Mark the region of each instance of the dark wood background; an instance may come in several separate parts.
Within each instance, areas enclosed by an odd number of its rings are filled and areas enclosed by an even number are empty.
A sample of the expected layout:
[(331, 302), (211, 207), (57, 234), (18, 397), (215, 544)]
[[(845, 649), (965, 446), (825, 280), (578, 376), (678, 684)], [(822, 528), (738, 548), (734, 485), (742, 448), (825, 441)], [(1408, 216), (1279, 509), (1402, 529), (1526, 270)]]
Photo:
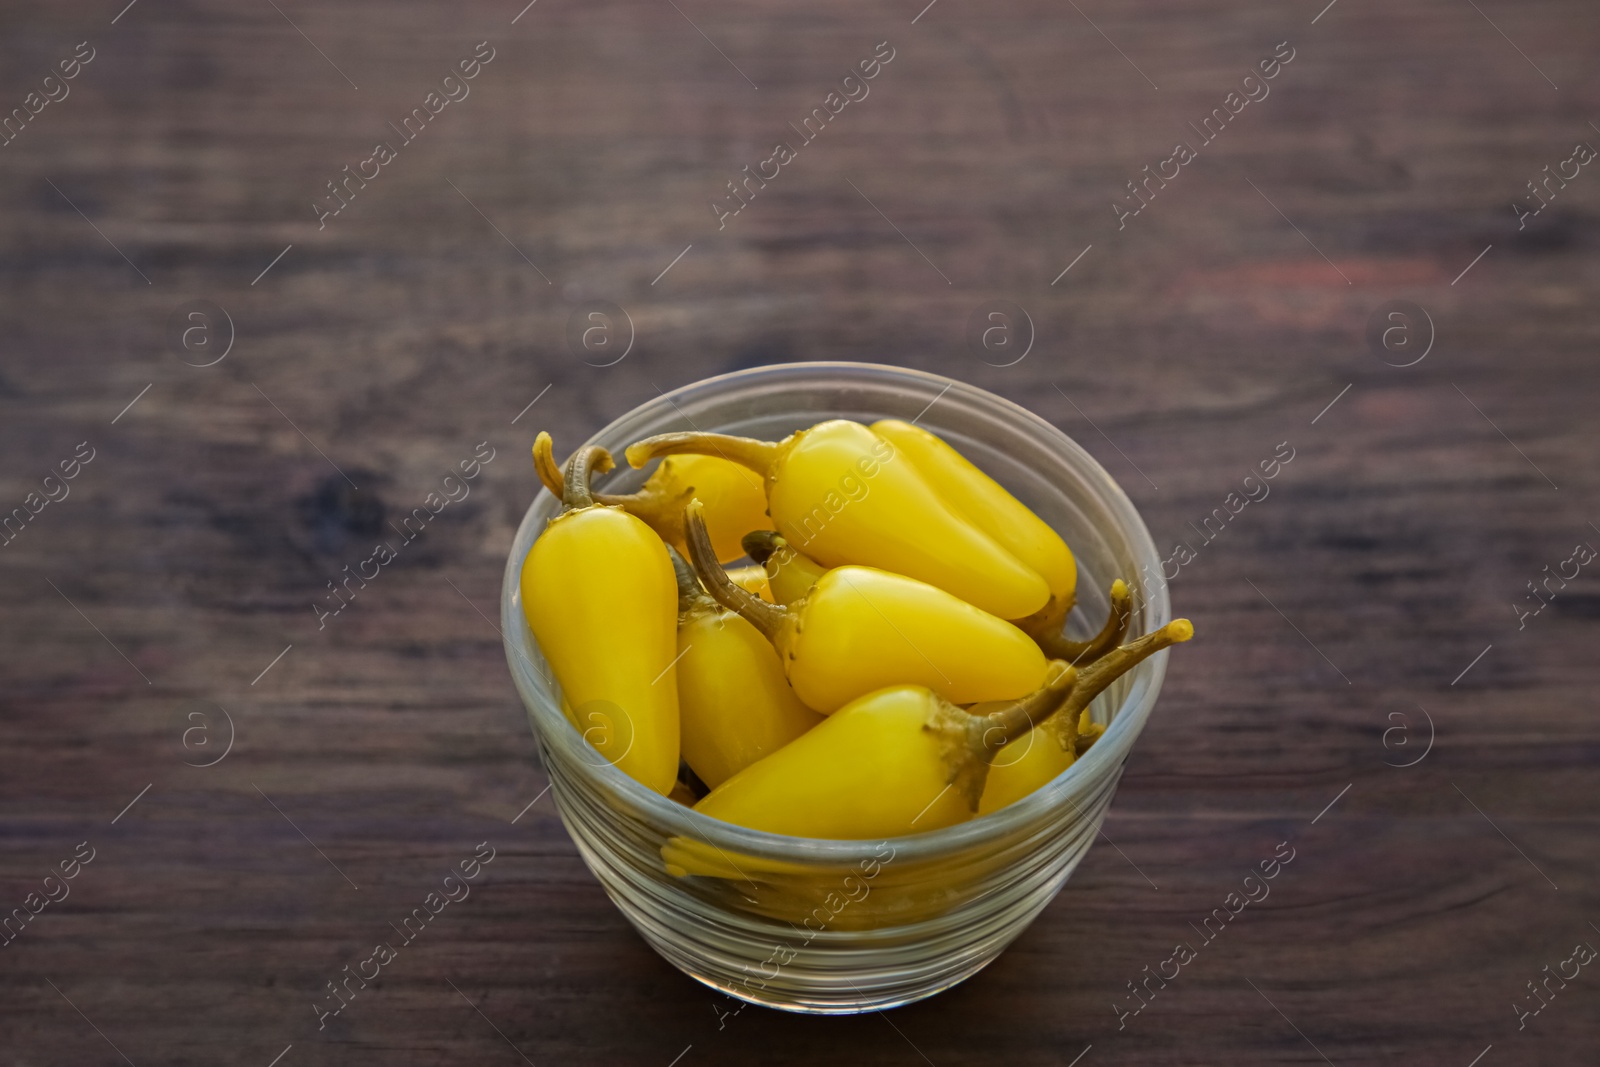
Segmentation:
[[(96, 57), (0, 154), (1, 508), (13, 509), (85, 440), (96, 459), (0, 553), (0, 908), (15, 908), (84, 840), (96, 858), (0, 955), (0, 1060), (7, 1064), (745, 1064), (1592, 1064), (1598, 1039), (1600, 976), (1585, 970), (1519, 1032), (1514, 1003), (1581, 940), (1599, 944), (1595, 696), (1600, 588), (1592, 565), (1518, 630), (1528, 585), (1599, 537), (1594, 291), (1600, 176), (1586, 168), (1520, 233), (1511, 205), (1529, 180), (1600, 138), (1594, 6), (1567, 2), (1001, 3), (749, 4), (539, 1), (446, 3), (100, 0), (0, 8), (0, 106), (15, 107), (84, 39)], [(1000, 961), (953, 992), (888, 1014), (823, 1020), (745, 1009), (681, 976), (640, 942), (589, 876), (549, 804), (543, 774), (492, 623), (511, 534), (535, 487), (526, 450), (541, 426), (567, 446), (657, 392), (732, 368), (812, 358), (883, 361), (954, 375), (1030, 406), (1080, 440), (1129, 491), (1159, 543), (1198, 546), (1173, 594), (1202, 637), (1173, 658), (1162, 705), (1131, 759), (1106, 832), (1062, 894)], [(481, 841), (498, 851), (467, 902), (452, 906), (323, 1032), (311, 1004)], [(885, 39), (896, 57), (829, 129), (719, 233), (708, 203)], [(321, 631), (310, 606), (482, 441), (497, 453), (472, 490)], [(1119, 233), (1109, 204), (1283, 40), (1296, 57), (1228, 129)], [(310, 203), (485, 39), (496, 57), (428, 129), (319, 232)], [(1264, 904), (1251, 907), (1120, 1032), (1113, 1005), (1283, 840), (1297, 851)], [(1364, 339), (1369, 315), (1395, 298), (1425, 307), (1437, 336), (1421, 364), (1386, 366)], [(1020, 364), (992, 368), (964, 340), (968, 316), (995, 299), (1027, 309), (1037, 340)], [(166, 336), (169, 316), (201, 298), (227, 309), (237, 340), (215, 367), (186, 366)], [(638, 336), (625, 361), (596, 369), (567, 346), (567, 322), (599, 299), (622, 306)], [(1191, 530), (1283, 441), (1296, 457), (1213, 543)]]

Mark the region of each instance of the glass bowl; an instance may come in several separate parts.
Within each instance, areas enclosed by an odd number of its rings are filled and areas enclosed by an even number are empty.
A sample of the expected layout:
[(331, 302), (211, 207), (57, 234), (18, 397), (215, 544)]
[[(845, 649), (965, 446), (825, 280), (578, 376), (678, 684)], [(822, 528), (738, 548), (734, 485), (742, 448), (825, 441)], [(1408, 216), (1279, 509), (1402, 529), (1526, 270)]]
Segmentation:
[[(1090, 710), (1108, 729), (1086, 754), (1052, 783), (998, 812), (937, 831), (879, 841), (802, 839), (754, 831), (705, 817), (640, 785), (609, 764), (571, 725), (521, 608), (519, 582), (522, 559), (560, 505), (542, 490), (524, 516), (505, 568), (501, 616), (509, 667), (538, 739), (558, 810), (583, 859), (619, 909), (657, 952), (694, 979), (741, 1000), (800, 1013), (855, 1013), (909, 1003), (952, 987), (990, 963), (1049, 903), (1083, 857), (1105, 817), (1125, 760), (1154, 706), (1165, 672), (1166, 652), (1157, 654), (1117, 681)], [(647, 402), (590, 438), (620, 457), (626, 445), (653, 434), (692, 429), (776, 439), (827, 418), (914, 420), (953, 445), (1051, 524), (1070, 544), (1079, 563), (1078, 602), (1067, 627), (1073, 636), (1089, 636), (1105, 618), (1109, 583), (1122, 576), (1136, 593), (1132, 632), (1146, 632), (1169, 622), (1170, 607), (1158, 555), (1139, 514), (1105, 470), (1077, 444), (1041, 418), (989, 392), (932, 374), (882, 365), (822, 362), (768, 366), (700, 381)], [(596, 482), (611, 492), (632, 490), (646, 475), (623, 467)], [(698, 872), (674, 877), (663, 849), (679, 868)]]

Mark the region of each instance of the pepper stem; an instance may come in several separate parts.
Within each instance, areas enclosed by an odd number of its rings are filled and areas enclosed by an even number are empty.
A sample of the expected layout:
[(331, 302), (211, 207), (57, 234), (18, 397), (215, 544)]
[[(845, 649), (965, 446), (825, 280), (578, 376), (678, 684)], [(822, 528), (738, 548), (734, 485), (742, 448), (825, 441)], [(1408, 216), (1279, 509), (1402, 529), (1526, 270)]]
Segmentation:
[(611, 454), (601, 446), (587, 445), (580, 448), (569, 458), (564, 475), (563, 505), (565, 510), (576, 510), (595, 506), (596, 502), (591, 488), (591, 474), (608, 472), (614, 465)]
[(1058, 659), (1050, 664), (1044, 685), (1020, 700), (986, 715), (968, 715), (967, 729), (968, 745), (973, 757), (987, 763), (1006, 744), (1022, 736), (1041, 722), (1055, 714), (1080, 683), (1080, 676), (1074, 668)]
[(681, 548), (686, 547), (683, 529), (683, 509), (694, 496), (694, 487), (688, 487), (674, 494), (663, 491), (661, 484), (647, 482), (638, 492), (614, 497), (596, 494), (601, 503), (619, 505), (648, 525), (669, 545)]
[(1078, 758), (1083, 756), (1105, 731), (1105, 726), (1097, 722), (1089, 722), (1085, 728), (1080, 729), (1075, 724), (1072, 737), (1075, 754)]
[(978, 809), (992, 758), (1004, 746), (1054, 715), (1076, 716), (1117, 678), (1155, 652), (1193, 637), (1192, 623), (1181, 618), (1112, 651), (1080, 672), (1060, 660), (1052, 661), (1044, 687), (1018, 701), (986, 715), (976, 715), (946, 704), (935, 728), (943, 733), (949, 781), (966, 800), (972, 812)]
[(1086, 641), (1071, 640), (1060, 633), (1060, 620), (1047, 623), (1031, 634), (1045, 655), (1065, 660), (1075, 665), (1086, 664), (1099, 659), (1115, 648), (1124, 635), (1132, 614), (1133, 606), (1132, 595), (1126, 583), (1120, 577), (1111, 586), (1109, 597), (1110, 603), (1106, 621), (1097, 635)]
[(741, 540), (741, 546), (749, 557), (756, 563), (764, 566), (771, 557), (787, 547), (787, 541), (773, 530), (757, 530), (745, 534)]
[(678, 607), (680, 613), (688, 612), (698, 601), (709, 599), (693, 568), (674, 547), (668, 545), (667, 550), (673, 566), (678, 592)]
[[(627, 494), (591, 493), (594, 501), (602, 505), (620, 507), (646, 523), (670, 546), (679, 547), (684, 544), (682, 529), (682, 510), (693, 494), (693, 486), (670, 496), (661, 491), (653, 476), (639, 491)], [(564, 499), (565, 480), (560, 467), (553, 459), (553, 443), (547, 432), (541, 432), (534, 445), (534, 465), (542, 484), (559, 499)]]
[(625, 454), (630, 465), (637, 468), (657, 457), (678, 454), (692, 454), (714, 456), (738, 463), (765, 477), (771, 473), (778, 457), (779, 444), (736, 436), (702, 432), (677, 432), (653, 436), (629, 446)]
[(541, 431), (536, 438), (532, 450), (534, 467), (537, 475), (544, 487), (558, 499), (564, 500), (564, 479), (560, 467), (556, 462), (553, 455), (553, 439), (547, 431)]
[(1081, 712), (1119, 677), (1154, 653), (1175, 644), (1188, 641), (1194, 634), (1192, 623), (1186, 619), (1177, 619), (1154, 631), (1116, 648), (1087, 666), (1079, 673), (1077, 685), (1057, 714), (1072, 716), (1075, 723)]
[(786, 608), (765, 602), (732, 581), (718, 560), (705, 523), (702, 503), (694, 498), (684, 510), (685, 539), (694, 570), (711, 597), (723, 606), (739, 614), (771, 641), (776, 640), (788, 613)]
[(1008, 742), (1021, 736), (1053, 714), (1070, 695), (1077, 682), (1077, 670), (1062, 661), (1052, 661), (1048, 668), (1044, 684), (1034, 692), (989, 714), (973, 714), (943, 700), (936, 700), (937, 712), (926, 728), (938, 732), (949, 784), (963, 797), (970, 811), (977, 812), (984, 789), (992, 758)]

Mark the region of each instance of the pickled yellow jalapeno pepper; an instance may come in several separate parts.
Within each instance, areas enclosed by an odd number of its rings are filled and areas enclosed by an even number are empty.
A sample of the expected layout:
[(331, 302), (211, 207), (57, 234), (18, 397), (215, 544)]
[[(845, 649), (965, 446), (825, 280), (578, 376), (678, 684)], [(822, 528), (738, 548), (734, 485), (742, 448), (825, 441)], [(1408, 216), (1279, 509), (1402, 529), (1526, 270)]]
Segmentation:
[(1058, 745), (1057, 732), (1043, 724), (1004, 748), (994, 757), (979, 807), (979, 814), (992, 813), (1030, 794), (1071, 767), (1078, 757), (1075, 744), (1064, 750)]
[(749, 764), (784, 746), (822, 721), (822, 717), (804, 706), (789, 686), (775, 648), (751, 624), (707, 595), (689, 565), (674, 555), (679, 600), (677, 681), (683, 759), (707, 786), (714, 788)]
[(1015, 699), (1036, 689), (1043, 681), (1048, 663), (1035, 642), (1016, 627), (924, 582), (869, 567), (845, 566), (829, 570), (804, 597), (787, 606), (767, 604), (732, 583), (715, 558), (697, 500), (687, 507), (685, 524), (691, 563), (712, 597), (750, 622), (776, 647), (790, 684), (804, 705), (829, 715), (854, 699), (888, 685), (922, 685), (954, 703)]
[[(978, 810), (983, 815), (1009, 805), (1055, 779), (1071, 765), (1080, 753), (1078, 746), (1083, 715), (1092, 701), (1120, 676), (1154, 652), (1192, 638), (1193, 626), (1182, 618), (1113, 650), (1080, 669), (1075, 687), (1057, 712), (1026, 734), (1008, 744), (993, 758)], [(978, 705), (969, 710), (974, 714), (983, 714), (989, 705)]]
[[(598, 503), (622, 507), (654, 529), (662, 540), (683, 552), (685, 548), (682, 526), (683, 508), (692, 496), (706, 504), (708, 526), (720, 561), (730, 562), (744, 555), (739, 539), (748, 531), (771, 528), (762, 480), (745, 467), (714, 455), (686, 455), (664, 460), (639, 491), (628, 494), (594, 494)], [(541, 433), (534, 444), (535, 469), (546, 488), (559, 498), (563, 492), (561, 471), (553, 459), (553, 443), (547, 433)]]
[(990, 757), (1009, 740), (1022, 735), (1057, 709), (1074, 685), (1075, 669), (1057, 661), (1050, 666), (1045, 684), (1025, 698), (986, 716), (971, 715), (923, 686), (901, 685), (882, 689), (852, 701), (809, 732), (725, 781), (695, 805), (696, 812), (753, 829), (799, 837), (856, 839), (892, 837), (938, 829), (970, 819), (976, 811)]
[[(767, 599), (779, 604), (787, 605), (807, 594), (827, 570), (815, 561), (793, 549), (783, 537), (774, 531), (764, 530), (747, 533), (742, 539), (742, 546), (749, 557), (763, 566), (771, 594)], [(739, 579), (730, 570), (729, 574), (737, 583)]]
[(607, 471), (613, 463), (607, 450), (590, 445), (573, 454), (564, 476), (563, 509), (531, 547), (520, 572), (522, 610), (561, 688), (574, 725), (605, 759), (642, 784), (665, 796), (674, 788), (679, 761), (679, 711), (674, 659), (677, 654), (677, 589), (672, 565), (663, 542), (645, 523), (619, 507), (597, 504), (590, 489), (591, 471)]
[(636, 468), (659, 456), (690, 454), (719, 456), (744, 465), (764, 477), (771, 524), (794, 546), (828, 568), (857, 564), (890, 570), (935, 586), (1002, 619), (1019, 619), (1041, 610), (1052, 596), (1047, 580), (947, 503), (909, 458), (900, 455), (892, 443), (860, 423), (837, 419), (823, 422), (775, 443), (711, 433), (668, 433), (629, 446), (626, 458)]
[(1052, 605), (1063, 605), (1069, 610), (1073, 602), (1077, 577), (1076, 559), (1062, 538), (1037, 515), (945, 441), (927, 430), (899, 420), (883, 420), (872, 424), (870, 430), (887, 440), (930, 481), (946, 503), (1045, 579), (1049, 586)]

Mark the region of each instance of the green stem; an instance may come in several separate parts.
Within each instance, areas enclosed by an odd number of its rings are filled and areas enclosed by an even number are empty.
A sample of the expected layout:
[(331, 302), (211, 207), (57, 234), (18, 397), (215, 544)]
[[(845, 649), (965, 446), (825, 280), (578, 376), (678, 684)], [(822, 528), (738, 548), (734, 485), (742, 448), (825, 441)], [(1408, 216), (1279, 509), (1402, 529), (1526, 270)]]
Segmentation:
[(787, 541), (773, 530), (759, 530), (746, 533), (741, 540), (741, 545), (749, 557), (756, 563), (764, 566), (771, 557), (787, 548)]
[(1099, 659), (1115, 648), (1125, 633), (1132, 614), (1132, 596), (1125, 582), (1117, 578), (1110, 590), (1110, 604), (1106, 621), (1098, 634), (1087, 641), (1078, 641), (1064, 637), (1057, 626), (1051, 627), (1048, 632), (1033, 635), (1046, 655), (1064, 660), (1075, 665), (1086, 664)]
[(747, 620), (771, 641), (776, 641), (788, 613), (786, 608), (765, 602), (732, 581), (718, 560), (705, 523), (702, 503), (694, 498), (684, 510), (685, 537), (691, 563), (700, 580), (713, 599)]
[(1008, 706), (982, 716), (967, 715), (968, 747), (975, 758), (987, 763), (1005, 744), (1022, 736), (1041, 722), (1055, 714), (1081, 683), (1080, 677), (1074, 668), (1060, 661), (1052, 661), (1045, 684), (1039, 689)]
[(564, 487), (563, 498), (564, 510), (576, 510), (595, 506), (595, 501), (591, 486), (592, 474), (608, 472), (614, 465), (610, 453), (602, 447), (595, 445), (587, 445), (578, 449), (569, 459), (564, 475)]
[(625, 456), (632, 467), (639, 468), (653, 458), (677, 454), (693, 454), (719, 457), (740, 464), (765, 477), (771, 474), (778, 458), (779, 444), (744, 437), (704, 432), (678, 432), (653, 436), (628, 447)]
[(710, 600), (692, 567), (675, 548), (669, 545), (667, 550), (673, 566), (678, 592), (678, 605), (680, 614), (687, 612), (699, 602)]
[(992, 758), (1006, 743), (1025, 734), (1037, 724), (1049, 718), (1070, 695), (1077, 681), (1076, 669), (1060, 661), (1053, 661), (1049, 666), (1044, 686), (1029, 695), (986, 715), (974, 714), (935, 697), (936, 711), (926, 727), (938, 735), (949, 783), (965, 801), (971, 812), (978, 810)]
[(1075, 717), (1119, 677), (1156, 652), (1175, 644), (1185, 642), (1193, 636), (1193, 625), (1186, 619), (1178, 619), (1155, 631), (1146, 634), (1113, 650), (1084, 668), (1078, 676), (1078, 683), (1058, 713)]
[[(672, 496), (667, 495), (656, 482), (656, 475), (638, 491), (627, 494), (590, 493), (594, 501), (604, 506), (621, 507), (650, 526), (669, 545), (675, 546), (683, 543), (681, 525), (682, 511), (693, 492), (692, 487)], [(534, 465), (540, 480), (551, 493), (561, 500), (565, 498), (565, 479), (560, 467), (555, 463), (552, 452), (553, 444), (548, 433), (541, 432), (534, 446)]]

